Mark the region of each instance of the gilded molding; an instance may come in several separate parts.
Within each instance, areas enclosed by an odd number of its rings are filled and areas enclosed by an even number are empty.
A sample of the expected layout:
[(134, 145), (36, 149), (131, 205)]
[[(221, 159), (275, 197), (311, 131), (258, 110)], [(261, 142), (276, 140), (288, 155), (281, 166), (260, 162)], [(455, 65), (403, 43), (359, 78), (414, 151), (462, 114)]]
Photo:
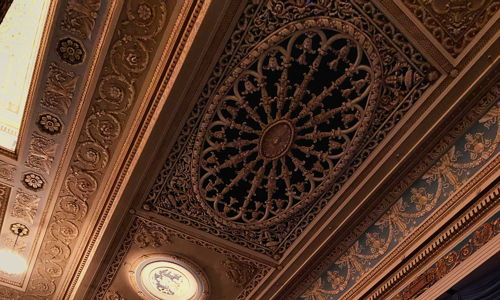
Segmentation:
[[(442, 249), (451, 243), (455, 243), (461, 233), (472, 226), (486, 213), (497, 207), (500, 200), (500, 188), (497, 186), (492, 192), (478, 200), (475, 204), (459, 217), (428, 244), (395, 272), (391, 277), (379, 285), (366, 299), (372, 300), (377, 299), (382, 299), (391, 291), (395, 289), (403, 282), (405, 278), (418, 271), (421, 265), (423, 265), (433, 257), (440, 254)], [(499, 224), (498, 213), (494, 219), (489, 221), (493, 224), (498, 224), (493, 226), (498, 234), (499, 229)], [(415, 282), (411, 282), (407, 286), (399, 295), (405, 294), (413, 288)], [(489, 236), (484, 242), (485, 243), (494, 236)], [(471, 234), (466, 240), (475, 234)], [(476, 231), (482, 231), (480, 228)], [(451, 268), (446, 271), (449, 272)]]
[[(56, 202), (55, 209), (49, 221), (47, 234), (44, 238), (27, 290), (26, 295), (47, 299), (51, 297), (55, 292), (70, 258), (73, 253), (73, 248), (81, 233), (81, 228), (94, 201), (94, 197), (109, 163), (109, 159), (123, 133), (122, 129), (130, 116), (131, 108), (137, 97), (136, 90), (144, 77), (146, 69), (158, 46), (158, 41), (161, 37), (160, 33), (165, 29), (166, 20), (165, 3), (147, 0), (138, 2), (128, 1), (125, 5), (115, 32), (113, 42), (105, 59), (103, 71), (91, 103), (62, 187)], [(153, 12), (150, 16), (139, 15), (138, 7), (149, 8)], [(67, 102), (59, 101), (62, 112), (66, 112)], [(66, 95), (67, 89), (63, 88)]]
[(496, 0), (460, 0), (444, 1), (422, 0), (403, 0), (404, 5), (409, 8), (413, 14), (434, 37), (453, 57), (457, 57), (463, 50), (474, 38), (486, 24), (495, 14), (500, 6), (500, 1)]

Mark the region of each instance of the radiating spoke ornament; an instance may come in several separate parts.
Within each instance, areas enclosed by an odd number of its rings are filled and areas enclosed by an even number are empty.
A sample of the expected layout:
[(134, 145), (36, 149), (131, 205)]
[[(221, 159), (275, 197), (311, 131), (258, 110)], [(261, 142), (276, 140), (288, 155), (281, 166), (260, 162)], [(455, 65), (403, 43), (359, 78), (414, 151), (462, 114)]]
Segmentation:
[(204, 207), (212, 212), (218, 221), (230, 226), (240, 228), (258, 228), (277, 222), (304, 207), (319, 196), (340, 173), (361, 144), (379, 94), (382, 70), (379, 58), (374, 46), (364, 34), (351, 24), (333, 18), (311, 18), (284, 26), (258, 45), (240, 63), (223, 83), (213, 99), (201, 124), (194, 151), (195, 161), (192, 174), (197, 196)]

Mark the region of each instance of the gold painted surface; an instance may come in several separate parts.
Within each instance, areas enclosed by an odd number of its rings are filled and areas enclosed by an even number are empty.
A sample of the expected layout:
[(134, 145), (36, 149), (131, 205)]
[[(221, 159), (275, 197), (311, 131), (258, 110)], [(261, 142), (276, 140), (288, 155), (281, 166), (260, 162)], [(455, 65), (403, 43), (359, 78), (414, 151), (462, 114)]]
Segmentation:
[(50, 0), (24, 0), (20, 1), (14, 1), (7, 13), (0, 27), (0, 142), (0, 146), (10, 151), (15, 151), (30, 85), (37, 56), (40, 46), (41, 38), (48, 11)]

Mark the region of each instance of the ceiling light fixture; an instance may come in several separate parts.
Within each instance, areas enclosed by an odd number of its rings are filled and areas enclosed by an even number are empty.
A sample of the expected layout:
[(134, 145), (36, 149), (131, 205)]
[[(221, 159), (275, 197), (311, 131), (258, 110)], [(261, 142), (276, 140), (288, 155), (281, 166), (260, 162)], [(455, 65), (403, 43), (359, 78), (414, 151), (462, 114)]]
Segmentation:
[(15, 241), (11, 249), (0, 249), (0, 271), (13, 275), (18, 275), (24, 273), (27, 269), (27, 262), (24, 257), (14, 250), (17, 244), (18, 238), (21, 236), (25, 236), (29, 233), (29, 229), (24, 225), (19, 223), (11, 224), (11, 231), (16, 237)]

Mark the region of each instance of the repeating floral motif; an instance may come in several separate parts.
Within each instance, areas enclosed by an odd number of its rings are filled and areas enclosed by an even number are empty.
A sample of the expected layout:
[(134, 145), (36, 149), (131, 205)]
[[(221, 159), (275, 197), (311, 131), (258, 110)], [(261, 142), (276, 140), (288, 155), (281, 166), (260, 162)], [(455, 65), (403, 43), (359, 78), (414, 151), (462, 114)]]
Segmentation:
[(35, 218), (38, 209), (38, 205), (40, 201), (40, 197), (26, 193), (19, 189), (16, 193), (15, 200), (11, 212), (11, 216), (22, 219), (28, 223), (32, 224)]
[[(279, 258), (321, 210), (349, 177), (419, 98), (438, 74), (378, 9), (369, 1), (249, 1), (236, 29), (198, 100), (146, 200), (142, 207), (177, 221), (274, 257)], [(285, 191), (289, 197), (268, 204), (251, 203), (257, 189), (251, 186), (266, 176), (250, 166), (241, 168), (241, 162), (210, 155), (208, 150), (200, 155), (201, 142), (206, 127), (215, 126), (218, 121), (209, 117), (213, 115), (230, 125), (225, 125), (232, 130), (241, 130), (242, 137), (223, 143), (224, 133), (215, 128), (207, 135), (214, 154), (226, 151), (236, 156), (238, 152), (245, 152), (245, 139), (253, 138), (247, 120), (243, 127), (239, 124), (242, 114), (235, 115), (234, 105), (226, 105), (219, 110), (218, 100), (231, 90), (246, 98), (261, 91), (268, 80), (258, 80), (252, 62), (263, 60), (261, 72), (279, 72), (289, 67), (277, 52), (274, 57), (266, 51), (279, 41), (293, 35), (293, 26), (302, 27), (304, 31), (322, 31), (322, 24), (313, 29), (307, 24), (314, 23), (315, 17), (322, 20), (318, 23), (339, 22), (344, 24), (341, 31), (346, 32), (346, 39), (363, 39), (364, 43), (372, 42), (377, 54), (373, 53), (362, 63), (375, 68), (370, 62), (378, 54), (383, 67), (377, 108), (373, 112), (368, 128), (363, 128), (366, 137), (360, 145), (345, 148), (342, 141), (332, 141), (332, 146), (353, 156), (349, 164), (335, 176), (325, 190), (311, 196), (318, 201), (309, 201), (313, 208), (294, 211), (286, 208), (286, 203), (298, 204), (293, 194), (309, 192), (308, 186), (286, 187), (286, 182), (280, 183), (279, 189)], [(204, 204), (205, 198), (214, 198), (214, 191), (223, 192), (221, 180), (228, 180), (223, 176), (218, 179), (212, 175), (227, 172), (228, 176), (235, 178), (234, 189), (247, 189), (240, 199), (249, 196), (250, 200), (239, 200), (224, 189), (224, 201), (210, 201)], [(336, 166), (309, 165), (298, 159), (294, 163), (298, 170), (289, 165), (294, 171), (309, 178), (327, 176)], [(306, 54), (294, 53), (292, 63), (298, 65), (305, 59), (312, 59), (308, 43), (305, 38), (296, 45), (305, 49)], [(276, 218), (265, 226), (261, 222), (265, 208), (272, 207)], [(310, 89), (296, 84), (285, 93), (312, 93)], [(339, 118), (339, 124), (357, 119), (356, 114), (346, 112), (345, 118)], [(246, 110), (256, 102), (234, 101), (239, 103), (237, 108)], [(198, 172), (193, 166), (206, 169), (200, 178), (201, 186), (196, 184)], [(245, 203), (246, 223), (236, 211)], [(279, 87), (287, 87), (288, 83), (273, 80), (268, 82), (270, 91), (273, 81)], [(352, 95), (348, 93), (351, 88), (341, 89), (346, 97), (355, 95), (356, 89), (353, 83)], [(312, 114), (327, 114), (328, 107), (322, 107)], [(268, 156), (267, 161), (274, 157), (266, 146), (262, 154)], [(240, 224), (252, 224), (253, 230), (241, 230)], [(274, 176), (270, 172), (267, 176), (271, 188)], [(340, 46), (336, 55), (340, 57), (349, 47), (341, 51)], [(363, 91), (371, 90), (364, 87), (362, 81), (357, 83)], [(239, 81), (237, 89), (233, 89), (232, 84)], [(286, 130), (282, 121), (280, 130)], [(313, 74), (316, 70), (312, 68), (309, 73)], [(300, 73), (309, 74), (307, 69)], [(192, 172), (190, 179), (186, 172)], [(321, 192), (327, 193), (320, 197)]]
[(14, 174), (16, 170), (16, 168), (15, 166), (1, 160), (0, 161), (0, 178), (7, 181), (13, 181), (14, 179)]
[[(67, 113), (73, 97), (78, 79), (78, 76), (73, 72), (64, 70), (53, 62), (49, 66), (46, 86), (41, 99), (41, 103), (42, 107), (56, 111), (65, 115)], [(53, 126), (45, 126), (49, 128)]]
[(442, 204), (457, 190), (461, 187), (466, 179), (471, 177), (500, 151), (500, 119), (498, 114), (500, 105), (498, 100), (493, 107), (473, 126), (419, 179), (415, 182), (387, 212), (364, 233), (360, 236), (358, 240), (302, 295), (301, 299), (313, 300), (338, 299), (378, 262), (410, 234), (434, 211)]
[(415, 280), (409, 284), (396, 296), (392, 299), (399, 300), (406, 300), (415, 299), (447, 274), (451, 272), (455, 268), (478, 250), (485, 244), (500, 233), (500, 213), (497, 213), (466, 238), (455, 246), (452, 250), (445, 254), (440, 259), (424, 272)]
[[(166, 6), (162, 1), (145, 0), (141, 1), (127, 1), (122, 12), (112, 44), (105, 60), (96, 91), (91, 103), (62, 186), (57, 199), (54, 211), (49, 222), (47, 233), (44, 238), (26, 293), (30, 298), (49, 299), (56, 290), (57, 285), (63, 274), (68, 261), (86, 218), (103, 175), (109, 164), (110, 157), (123, 133), (122, 129), (131, 112), (131, 108), (136, 98), (136, 89), (143, 79), (147, 67), (158, 46), (157, 39), (165, 28), (166, 18)], [(149, 18), (139, 18), (138, 8), (141, 5), (153, 12)]]
[(453, 0), (449, 1), (427, 0), (403, 0), (404, 3), (451, 55), (455, 57), (459, 55), (463, 50), (479, 32), (497, 11), (500, 6), (500, 1), (496, 0)]
[(28, 153), (25, 165), (32, 168), (42, 171), (49, 174), (56, 151), (57, 147), (55, 140), (47, 138), (41, 135), (36, 132), (33, 132)]

